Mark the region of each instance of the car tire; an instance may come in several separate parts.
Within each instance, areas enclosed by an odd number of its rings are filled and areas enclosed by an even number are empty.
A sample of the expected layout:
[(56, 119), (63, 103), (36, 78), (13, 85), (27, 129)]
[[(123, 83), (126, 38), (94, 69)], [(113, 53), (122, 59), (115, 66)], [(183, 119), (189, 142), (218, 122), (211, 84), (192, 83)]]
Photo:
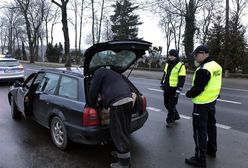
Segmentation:
[(11, 107), (11, 113), (12, 119), (20, 119), (22, 115), (20, 111), (18, 111), (15, 103), (14, 98), (13, 96), (10, 97)]
[(53, 118), (50, 125), (50, 130), (52, 139), (54, 143), (59, 149), (64, 150), (65, 150), (68, 145), (68, 140), (69, 142), (67, 132), (63, 122), (60, 118), (56, 116), (56, 117)]

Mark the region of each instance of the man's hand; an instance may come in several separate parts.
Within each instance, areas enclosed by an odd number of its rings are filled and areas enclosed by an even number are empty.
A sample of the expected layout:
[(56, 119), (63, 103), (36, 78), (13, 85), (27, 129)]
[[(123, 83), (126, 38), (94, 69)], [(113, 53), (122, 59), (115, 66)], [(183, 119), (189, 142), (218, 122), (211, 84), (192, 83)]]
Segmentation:
[(189, 89), (186, 93), (186, 97), (191, 98), (190, 94), (190, 90)]
[(175, 93), (175, 98), (178, 98), (180, 94), (181, 90), (177, 89)]

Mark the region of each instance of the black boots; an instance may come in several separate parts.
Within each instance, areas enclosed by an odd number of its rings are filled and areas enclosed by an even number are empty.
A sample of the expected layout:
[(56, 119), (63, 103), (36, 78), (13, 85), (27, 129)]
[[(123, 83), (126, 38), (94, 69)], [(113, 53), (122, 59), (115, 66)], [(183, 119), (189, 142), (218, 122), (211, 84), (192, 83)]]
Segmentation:
[(206, 153), (209, 157), (214, 158), (216, 157), (216, 152), (212, 152), (208, 151)]
[(193, 166), (200, 167), (206, 167), (206, 162), (205, 158), (204, 160), (194, 156), (194, 157), (189, 158), (187, 159), (186, 157), (185, 162), (186, 163)]

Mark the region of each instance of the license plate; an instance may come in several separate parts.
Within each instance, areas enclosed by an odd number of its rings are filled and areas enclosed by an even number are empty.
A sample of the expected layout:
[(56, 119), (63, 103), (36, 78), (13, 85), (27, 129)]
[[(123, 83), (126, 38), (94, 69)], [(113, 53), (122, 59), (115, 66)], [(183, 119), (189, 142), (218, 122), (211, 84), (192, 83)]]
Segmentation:
[(6, 70), (3, 72), (8, 73), (13, 73), (15, 71), (13, 70)]

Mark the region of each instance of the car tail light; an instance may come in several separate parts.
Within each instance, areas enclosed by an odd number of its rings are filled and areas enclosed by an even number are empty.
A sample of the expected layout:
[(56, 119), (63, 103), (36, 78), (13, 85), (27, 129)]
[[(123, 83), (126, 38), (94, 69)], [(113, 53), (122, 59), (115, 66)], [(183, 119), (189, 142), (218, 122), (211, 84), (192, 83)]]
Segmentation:
[(97, 111), (95, 109), (91, 108), (85, 108), (83, 112), (83, 116), (82, 114), (83, 120), (82, 119), (83, 123), (83, 126), (96, 126), (100, 124), (99, 116)]
[(24, 70), (24, 67), (21, 65), (20, 64), (17, 68), (17, 70), (22, 71)]
[(143, 99), (142, 106), (142, 111), (145, 112), (146, 110), (147, 105), (147, 101), (145, 96), (142, 96), (142, 101)]

